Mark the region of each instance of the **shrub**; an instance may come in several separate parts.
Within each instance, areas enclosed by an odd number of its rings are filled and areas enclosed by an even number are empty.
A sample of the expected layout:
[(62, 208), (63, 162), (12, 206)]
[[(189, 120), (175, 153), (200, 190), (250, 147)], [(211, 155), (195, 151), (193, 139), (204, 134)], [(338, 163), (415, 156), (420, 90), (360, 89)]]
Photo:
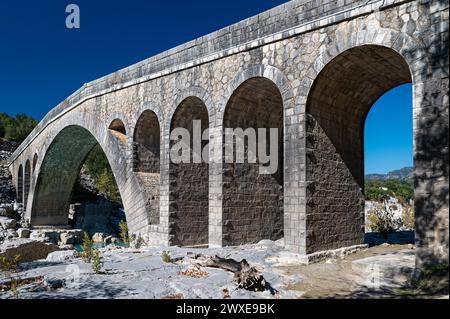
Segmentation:
[(13, 297), (17, 299), (19, 297), (19, 293), (18, 288), (21, 281), (21, 277), (16, 274), (21, 257), (20, 255), (15, 255), (12, 259), (5, 257), (0, 257), (0, 270), (5, 273), (6, 277), (9, 281), (9, 289), (12, 293)]
[(122, 220), (119, 224), (119, 230), (120, 228), (119, 237), (121, 240), (121, 241), (127, 245), (129, 245), (130, 241), (130, 238), (128, 232), (128, 228), (127, 224), (125, 220)]
[(171, 262), (171, 258), (169, 252), (167, 251), (163, 251), (161, 257), (162, 255), (162, 261), (166, 263), (170, 263)]
[(368, 213), (368, 218), (371, 224), (370, 227), (372, 231), (384, 233), (388, 233), (396, 231), (402, 224), (401, 218), (395, 218), (393, 211), (391, 208), (384, 204), (378, 204), (373, 207)]
[(405, 205), (402, 213), (403, 226), (409, 229), (414, 229), (415, 227), (415, 215), (413, 207), (409, 205)]
[(13, 272), (17, 271), (18, 266), (20, 261), (21, 256), (19, 255), (15, 255), (12, 259), (5, 257), (0, 257), (0, 270), (3, 272)]
[(95, 186), (100, 193), (104, 194), (107, 198), (116, 203), (121, 204), (121, 199), (119, 190), (111, 168), (107, 158), (102, 149), (100, 145), (97, 144), (91, 151), (85, 161), (84, 168), (85, 166), (87, 173), (94, 179)]
[(91, 260), (93, 256), (93, 242), (92, 240), (86, 232), (85, 231), (83, 238), (82, 247), (83, 251), (81, 255), (83, 260), (86, 262), (91, 262)]
[(93, 271), (97, 274), (101, 273), (101, 270), (103, 266), (103, 258), (100, 251), (98, 250), (94, 250), (92, 254), (92, 267)]

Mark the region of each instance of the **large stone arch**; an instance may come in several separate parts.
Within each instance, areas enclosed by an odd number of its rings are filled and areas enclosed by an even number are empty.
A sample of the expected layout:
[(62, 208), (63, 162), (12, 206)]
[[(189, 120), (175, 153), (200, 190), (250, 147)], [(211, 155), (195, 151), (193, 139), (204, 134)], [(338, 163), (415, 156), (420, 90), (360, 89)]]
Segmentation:
[[(194, 162), (193, 139), (200, 136), (209, 128), (211, 115), (208, 108), (211, 104), (204, 101), (209, 99), (205, 90), (195, 87), (181, 92), (175, 100), (178, 104), (170, 113), (170, 124), (165, 124), (169, 130), (167, 134), (169, 147), (167, 148), (168, 152), (178, 142), (169, 140), (171, 132), (176, 128), (186, 129), (190, 136), (190, 159), (188, 163), (184, 162), (178, 163), (173, 162), (168, 153), (167, 155), (169, 160), (168, 171), (169, 200), (168, 205), (169, 235), (169, 243), (173, 245), (192, 246), (207, 245), (209, 241), (209, 165), (204, 158), (200, 158), (200, 162)], [(193, 121), (200, 121), (200, 135), (195, 137)], [(201, 151), (208, 144), (207, 140), (201, 142)], [(209, 158), (209, 149), (206, 150)]]
[[(216, 117), (216, 128), (218, 136), (214, 145), (215, 149), (214, 155), (215, 159), (216, 171), (224, 172), (224, 176), (220, 175), (216, 177), (220, 185), (216, 190), (222, 212), (220, 216), (214, 216), (221, 228), (216, 234), (221, 236), (220, 240), (215, 240), (223, 245), (232, 245), (246, 242), (255, 242), (263, 238), (278, 239), (284, 235), (286, 242), (286, 246), (293, 246), (294, 239), (291, 235), (291, 229), (295, 211), (295, 202), (291, 202), (291, 197), (298, 193), (299, 186), (298, 181), (299, 177), (297, 164), (292, 162), (287, 164), (285, 160), (285, 153), (294, 151), (296, 138), (292, 127), (294, 123), (292, 117), (295, 103), (292, 90), (287, 78), (281, 70), (269, 65), (257, 64), (239, 72), (229, 84), (218, 110)], [(282, 146), (279, 150), (281, 159), (278, 164), (280, 177), (278, 186), (281, 190), (280, 194), (274, 195), (282, 202), (277, 205), (278, 217), (273, 220), (268, 207), (265, 212), (260, 211), (257, 215), (261, 217), (265, 214), (269, 222), (266, 226), (258, 227), (258, 222), (263, 222), (264, 218), (254, 223), (252, 236), (240, 234), (237, 229), (242, 227), (242, 223), (237, 220), (231, 220), (227, 210), (226, 200), (231, 198), (229, 193), (222, 185), (229, 185), (228, 177), (226, 172), (228, 164), (223, 163), (223, 144), (226, 114), (230, 102), (240, 89), (253, 81), (269, 84), (278, 97), (278, 102), (281, 118), (279, 135), (282, 139)], [(238, 205), (234, 208), (246, 210), (247, 206)], [(249, 94), (250, 101), (256, 92)], [(232, 211), (236, 209), (229, 207)]]
[(71, 192), (81, 166), (89, 152), (97, 143), (101, 146), (108, 160), (117, 183), (124, 207), (128, 225), (131, 233), (140, 234), (147, 234), (148, 219), (145, 212), (145, 202), (143, 196), (137, 189), (137, 181), (131, 170), (128, 169), (125, 152), (122, 143), (110, 133), (107, 126), (97, 126), (97, 120), (88, 114), (74, 113), (67, 115), (48, 129), (38, 169), (38, 173), (33, 193), (32, 206), (29, 210), (30, 221), (32, 225), (67, 225), (68, 208)]
[[(448, 151), (448, 118), (436, 118), (435, 113), (444, 102), (429, 98), (426, 92), (430, 90), (436, 80), (431, 67), (433, 63), (425, 46), (408, 35), (394, 30), (380, 27), (380, 23), (372, 17), (365, 27), (358, 26), (358, 21), (351, 21), (341, 26), (334, 32), (328, 35), (319, 49), (320, 53), (306, 74), (299, 99), (308, 102), (303, 105), (307, 115), (305, 128), (306, 140), (305, 156), (307, 175), (307, 192), (308, 196), (306, 205), (307, 217), (307, 227), (306, 231), (307, 253), (337, 247), (322, 235), (324, 233), (311, 225), (320, 223), (320, 216), (314, 217), (311, 209), (317, 205), (317, 201), (312, 194), (317, 193), (317, 177), (314, 177), (313, 163), (318, 158), (315, 148), (319, 136), (336, 148), (332, 140), (337, 141), (337, 137), (325, 137), (320, 132), (325, 133), (315, 117), (308, 110), (312, 105), (311, 98), (317, 88), (317, 82), (335, 60), (346, 55), (365, 48), (377, 48), (394, 56), (399, 65), (392, 65), (392, 70), (402, 69), (403, 79), (397, 78), (398, 82), (386, 80), (370, 97), (366, 96), (365, 104), (370, 105), (380, 95), (397, 84), (404, 82), (413, 82), (414, 170), (416, 226), (417, 261), (418, 265), (426, 259), (428, 263), (440, 258), (448, 259), (448, 232), (445, 227), (448, 222), (448, 155), (444, 154), (442, 147), (446, 145)], [(342, 246), (361, 242), (362, 225), (352, 224), (340, 235), (335, 232), (332, 237)], [(352, 180), (354, 194), (361, 193), (361, 176), (349, 171), (348, 180)], [(354, 207), (361, 209), (361, 203), (356, 203), (362, 196), (359, 194), (353, 198)], [(368, 73), (372, 70), (373, 64), (363, 66)], [(322, 214), (322, 223), (333, 223)], [(352, 231), (359, 234), (358, 238), (349, 235)], [(354, 92), (361, 85), (357, 85), (349, 90)], [(373, 81), (381, 78), (375, 74)], [(408, 73), (409, 81), (405, 80)], [(356, 32), (348, 32), (352, 30), (359, 30)], [(350, 153), (343, 157), (350, 157)], [(339, 142), (335, 142), (339, 148)]]

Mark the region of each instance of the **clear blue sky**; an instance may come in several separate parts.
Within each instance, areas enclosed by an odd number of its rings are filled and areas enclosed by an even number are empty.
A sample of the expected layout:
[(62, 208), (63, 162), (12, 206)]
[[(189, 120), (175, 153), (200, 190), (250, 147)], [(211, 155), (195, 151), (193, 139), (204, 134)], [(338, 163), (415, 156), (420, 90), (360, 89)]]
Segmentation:
[[(0, 8), (0, 111), (13, 115), (20, 113), (28, 114), (39, 120), (52, 108), (85, 83), (195, 38), (216, 30), (285, 2), (285, 0), (231, 0), (221, 1), (201, 0), (189, 1), (87, 0), (43, 0), (35, 1), (1, 0)], [(366, 134), (366, 173), (383, 172), (411, 164), (411, 154), (412, 148), (409, 134), (410, 100), (388, 96), (370, 112)], [(81, 29), (70, 30), (65, 27), (66, 14), (65, 9), (69, 3), (79, 4), (81, 11)], [(395, 119), (395, 131), (390, 130), (385, 119), (392, 120), (382, 114), (391, 114)], [(369, 125), (372, 119), (385, 121), (375, 126)], [(383, 131), (379, 132), (381, 126)]]

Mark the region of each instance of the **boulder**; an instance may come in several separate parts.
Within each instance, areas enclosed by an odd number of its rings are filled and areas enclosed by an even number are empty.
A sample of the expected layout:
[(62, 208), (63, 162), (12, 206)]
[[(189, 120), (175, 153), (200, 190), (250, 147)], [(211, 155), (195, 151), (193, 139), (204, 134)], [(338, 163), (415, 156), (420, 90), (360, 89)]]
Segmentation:
[(17, 232), (13, 229), (9, 229), (7, 230), (7, 234), (6, 238), (9, 239), (18, 238), (19, 236)]
[(37, 230), (33, 230), (30, 235), (30, 239), (37, 241), (44, 242), (50, 242), (55, 244), (59, 242), (60, 240), (60, 234), (58, 231), (50, 229), (39, 229)]
[(107, 235), (103, 233), (95, 233), (92, 237), (93, 242), (98, 243), (103, 243), (105, 238), (107, 237)]
[(83, 230), (75, 229), (73, 230), (69, 230), (60, 234), (60, 244), (62, 245), (66, 245), (81, 244), (83, 240), (83, 236), (84, 234)]
[(73, 250), (65, 250), (61, 251), (56, 251), (49, 254), (48, 255), (46, 259), (46, 261), (53, 262), (62, 262), (75, 258), (75, 253), (77, 253)]
[(15, 229), (17, 224), (17, 221), (14, 219), (13, 219), (6, 217), (0, 217), (0, 224), (3, 228), (4, 229)]
[(112, 243), (112, 239), (115, 237), (111, 235), (109, 236), (108, 236), (102, 241), (106, 244)]
[(75, 236), (73, 234), (67, 233), (62, 233), (60, 236), (60, 244), (63, 245), (71, 245), (75, 244)]
[(21, 256), (20, 257), (20, 262), (28, 262), (46, 258), (49, 253), (59, 250), (59, 248), (57, 245), (36, 241), (29, 239), (19, 238), (9, 241), (5, 242), (0, 245), (0, 257), (13, 258), (17, 255)]
[(29, 229), (25, 228), (19, 228), (17, 232), (18, 233), (18, 237), (21, 238), (29, 238), (30, 236), (31, 231)]

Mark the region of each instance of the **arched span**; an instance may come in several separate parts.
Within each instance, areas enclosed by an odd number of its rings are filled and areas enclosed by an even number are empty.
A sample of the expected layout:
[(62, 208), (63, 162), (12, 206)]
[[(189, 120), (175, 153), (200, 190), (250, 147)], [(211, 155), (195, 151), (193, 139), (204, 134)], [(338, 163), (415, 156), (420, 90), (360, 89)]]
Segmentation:
[[(190, 140), (189, 162), (175, 163), (172, 157), (169, 166), (169, 206), (170, 244), (185, 246), (207, 245), (209, 236), (208, 228), (209, 224), (209, 164), (202, 159), (201, 162), (195, 162), (193, 152), (193, 143), (200, 142), (201, 150), (208, 144), (208, 141), (194, 141), (194, 138), (201, 138), (204, 131), (209, 128), (209, 119), (207, 107), (203, 101), (196, 97), (188, 97), (181, 102), (173, 116), (170, 127), (171, 132), (175, 129), (184, 129), (188, 131)], [(201, 125), (200, 128), (199, 137), (194, 134), (194, 121), (200, 121)], [(177, 143), (182, 143), (179, 141), (171, 141), (171, 148)], [(205, 153), (209, 153), (208, 149)]]
[(91, 150), (98, 142), (96, 138), (86, 129), (77, 125), (71, 125), (64, 128), (58, 133), (49, 146), (41, 164), (35, 188), (31, 216), (31, 222), (33, 226), (42, 225), (66, 225), (68, 221), (68, 215), (70, 202), (73, 189), (82, 165)]
[(325, 65), (315, 80), (309, 93), (306, 106), (306, 174), (308, 199), (306, 208), (307, 220), (307, 253), (332, 249), (363, 243), (364, 231), (364, 128), (366, 116), (376, 100), (389, 90), (399, 85), (412, 81), (410, 69), (404, 58), (394, 50), (383, 46), (371, 45), (363, 45), (344, 51)]
[(33, 161), (32, 172), (34, 176), (36, 169), (36, 168), (38, 161), (39, 158), (37, 153), (35, 153), (33, 157)]
[(25, 212), (26, 210), (28, 201), (28, 197), (30, 192), (31, 184), (32, 173), (31, 169), (31, 164), (30, 160), (27, 160), (25, 165), (24, 180), (24, 203), (23, 201), (24, 207)]
[(160, 224), (160, 171), (161, 137), (160, 139), (161, 131), (158, 116), (152, 110), (144, 110), (136, 122), (133, 137), (133, 169), (147, 198), (146, 206), (150, 224)]
[[(244, 154), (244, 163), (236, 162), (238, 149), (236, 136), (231, 142), (224, 134), (223, 171), (223, 223), (224, 245), (238, 245), (248, 243), (255, 243), (264, 239), (276, 240), (283, 237), (284, 227), (284, 174), (283, 99), (282, 94), (274, 82), (264, 77), (251, 77), (244, 82), (234, 91), (227, 104), (224, 114), (223, 125), (224, 129), (240, 130), (253, 132), (258, 142), (250, 142), (248, 137), (240, 141), (245, 143)], [(273, 172), (269, 174), (261, 173), (260, 169), (261, 165), (267, 167), (271, 164), (274, 168)], [(251, 164), (249, 153), (251, 148), (257, 162)], [(263, 138), (267, 138), (264, 151), (259, 149)], [(277, 134), (274, 141), (269, 133), (274, 129)], [(260, 156), (270, 155), (270, 163)], [(261, 136), (260, 129), (265, 129), (265, 136)], [(226, 154), (231, 150), (233, 151), (233, 158)], [(271, 153), (274, 148), (276, 153)]]
[(20, 165), (18, 170), (17, 177), (17, 202), (19, 203), (23, 203), (23, 194), (24, 176), (23, 167), (24, 166)]

